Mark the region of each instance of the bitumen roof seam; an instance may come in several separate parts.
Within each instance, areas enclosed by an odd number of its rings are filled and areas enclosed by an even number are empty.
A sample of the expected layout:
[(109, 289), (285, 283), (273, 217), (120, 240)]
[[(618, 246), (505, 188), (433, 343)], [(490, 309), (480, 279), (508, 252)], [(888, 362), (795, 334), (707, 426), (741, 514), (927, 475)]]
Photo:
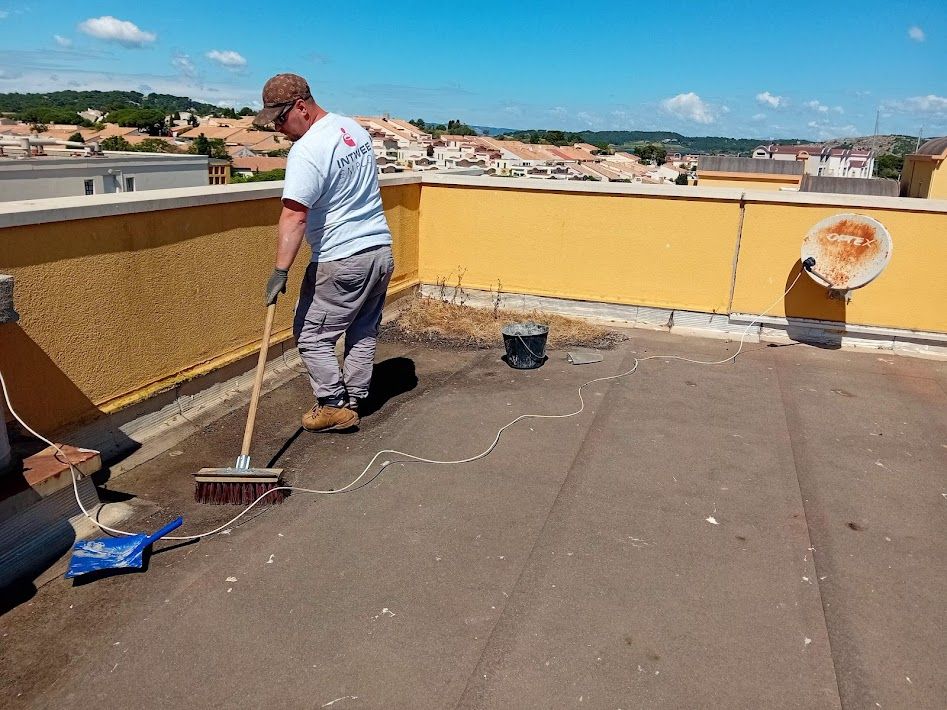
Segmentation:
[[(463, 689), (454, 708), (458, 710), (463, 707), (474, 679), (478, 674), (482, 664), (493, 643), (497, 629), (504, 618), (524, 575), (529, 568), (537, 548), (543, 538), (553, 512), (556, 508), (562, 496), (563, 491), (577, 469), (576, 462), (583, 452), (588, 433), (594, 425), (595, 421), (602, 415), (603, 407), (597, 407), (592, 414), (592, 419), (569, 464), (567, 471), (558, 488), (555, 497), (547, 510), (542, 524), (533, 541), (513, 584), (509, 595), (487, 636), (479, 656), (474, 664)], [(619, 372), (625, 372), (628, 359), (635, 359), (635, 354), (631, 353), (622, 360)], [(609, 389), (616, 386), (617, 380), (610, 380)], [(602, 397), (602, 401), (607, 401), (607, 390)]]
[(837, 696), (839, 707), (844, 707), (841, 686), (838, 676), (838, 662), (832, 642), (832, 636), (828, 620), (826, 603), (821, 584), (822, 571), (817, 551), (812, 542), (811, 527), (809, 521), (810, 511), (799, 474), (800, 469), (799, 458), (797, 451), (797, 441), (792, 432), (793, 428), (790, 423), (790, 409), (786, 395), (785, 383), (782, 377), (779, 363), (775, 362), (775, 358), (770, 358), (773, 362), (773, 368), (780, 394), (781, 409), (792, 456), (792, 465), (806, 528), (807, 547), (812, 553), (812, 560), (816, 573), (813, 581), (819, 596), (822, 614), (832, 666), (832, 674), (835, 681)]

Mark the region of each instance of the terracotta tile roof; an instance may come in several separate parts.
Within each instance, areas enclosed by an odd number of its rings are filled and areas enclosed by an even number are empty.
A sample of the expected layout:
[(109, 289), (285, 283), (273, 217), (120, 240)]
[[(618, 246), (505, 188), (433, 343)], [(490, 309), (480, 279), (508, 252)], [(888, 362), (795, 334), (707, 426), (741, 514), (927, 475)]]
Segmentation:
[(256, 155), (249, 147), (241, 145), (236, 146), (227, 146), (227, 153), (233, 157), (253, 157)]
[(528, 144), (517, 141), (504, 141), (495, 143), (500, 149), (511, 153), (521, 160), (539, 161), (554, 162), (562, 159), (557, 156), (545, 150), (543, 146)]
[(650, 174), (653, 169), (649, 166), (645, 166), (638, 163), (626, 162), (612, 162), (606, 164), (610, 170), (614, 170), (625, 176), (634, 176), (639, 177)]
[(431, 135), (402, 120), (376, 116), (355, 116), (354, 119), (367, 130), (378, 129), (407, 141), (426, 141), (431, 139)]
[(132, 133), (137, 133), (137, 128), (133, 127), (123, 127), (116, 124), (106, 124), (105, 128), (97, 133), (95, 133), (92, 139), (101, 141), (105, 138), (113, 136), (126, 136)]
[(39, 134), (40, 137), (61, 140), (68, 140), (74, 133), (79, 132), (83, 137), (83, 141), (88, 141), (90, 137), (94, 135), (94, 131), (86, 128), (80, 128), (77, 126), (61, 127), (52, 128)]
[(603, 175), (590, 167), (583, 164), (578, 164), (570, 168), (581, 175), (597, 178), (595, 179), (601, 179)]
[(581, 162), (598, 162), (604, 160), (600, 156), (594, 155), (587, 150), (578, 148), (566, 147), (550, 147), (545, 148), (550, 152), (555, 155), (561, 156), (565, 160)]
[(268, 139), (275, 134), (271, 132), (254, 130), (242, 129), (237, 132), (232, 134), (225, 139), (225, 143), (229, 145), (241, 145), (250, 146)]
[(635, 155), (631, 153), (623, 152), (616, 152), (613, 156), (609, 156), (608, 160), (613, 160), (619, 162), (627, 162), (640, 163), (641, 161), (640, 157)]
[(418, 133), (418, 134), (430, 136), (427, 132), (403, 120), (390, 117), (386, 119), (386, 123), (397, 126), (402, 130), (409, 133)]
[(124, 136), (125, 140), (132, 145), (138, 145), (146, 140), (153, 139), (160, 140), (182, 152), (185, 152), (185, 147), (175, 143), (173, 139), (168, 137), (157, 137), (144, 134), (139, 135), (137, 134)]
[(263, 172), (278, 169), (285, 169), (287, 164), (287, 158), (255, 156), (256, 157), (239, 157), (233, 159), (232, 166), (235, 169), (248, 170), (255, 172)]
[(33, 132), (29, 124), (18, 123), (17, 124), (5, 125), (0, 125), (0, 135), (17, 136), (30, 136)]
[(598, 164), (586, 166), (595, 172), (596, 172), (610, 180), (622, 179), (622, 174), (604, 167)]
[(200, 125), (187, 133), (184, 137), (191, 139), (195, 139), (202, 134), (208, 139), (220, 139), (225, 140), (230, 136), (246, 130), (240, 127), (226, 127), (218, 126)]
[(251, 126), (254, 116), (250, 116), (248, 117), (240, 117), (236, 119), (226, 118), (211, 118), (207, 119), (206, 126), (242, 128), (247, 128)]
[(820, 145), (791, 145), (771, 144), (767, 146), (761, 146), (768, 152), (772, 154), (787, 154), (796, 155), (802, 152), (806, 152), (811, 155), (820, 155), (824, 147)]
[(250, 148), (256, 153), (263, 153), (278, 150), (289, 149), (293, 146), (293, 142), (279, 134), (269, 133), (268, 137), (264, 138), (261, 142), (253, 144)]

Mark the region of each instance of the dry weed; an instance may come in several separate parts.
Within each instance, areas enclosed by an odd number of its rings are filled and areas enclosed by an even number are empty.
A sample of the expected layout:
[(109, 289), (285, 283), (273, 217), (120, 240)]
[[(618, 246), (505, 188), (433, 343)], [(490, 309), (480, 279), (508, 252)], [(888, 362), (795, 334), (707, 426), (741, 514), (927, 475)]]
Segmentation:
[(490, 308), (480, 308), (463, 305), (466, 297), (456, 298), (460, 286), (449, 287), (445, 280), (439, 281), (440, 297), (415, 296), (394, 320), (383, 326), (381, 337), (387, 340), (438, 346), (478, 349), (496, 348), (502, 344), (501, 328), (506, 324), (529, 320), (550, 326), (548, 349), (562, 349), (576, 346), (607, 349), (627, 339), (626, 334), (578, 319), (536, 311), (520, 311), (499, 308), (499, 288)]

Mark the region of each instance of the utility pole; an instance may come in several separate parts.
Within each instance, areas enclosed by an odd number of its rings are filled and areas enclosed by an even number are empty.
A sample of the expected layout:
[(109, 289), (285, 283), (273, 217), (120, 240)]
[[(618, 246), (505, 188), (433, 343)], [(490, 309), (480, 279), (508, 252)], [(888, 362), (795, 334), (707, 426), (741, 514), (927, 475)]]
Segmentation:
[(918, 150), (921, 142), (921, 138), (923, 133), (923, 125), (922, 125), (919, 130), (915, 152)]
[(879, 135), (879, 126), (880, 112), (880, 108), (876, 110), (876, 120), (875, 120), (873, 136), (876, 137)]

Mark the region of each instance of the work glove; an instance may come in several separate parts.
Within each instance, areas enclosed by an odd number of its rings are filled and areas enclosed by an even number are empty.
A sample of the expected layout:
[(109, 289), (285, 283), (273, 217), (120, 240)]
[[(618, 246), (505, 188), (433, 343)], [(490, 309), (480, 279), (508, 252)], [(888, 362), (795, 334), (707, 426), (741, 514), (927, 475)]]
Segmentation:
[(285, 293), (288, 275), (288, 270), (275, 268), (267, 283), (265, 297), (267, 306), (275, 304), (280, 293)]

